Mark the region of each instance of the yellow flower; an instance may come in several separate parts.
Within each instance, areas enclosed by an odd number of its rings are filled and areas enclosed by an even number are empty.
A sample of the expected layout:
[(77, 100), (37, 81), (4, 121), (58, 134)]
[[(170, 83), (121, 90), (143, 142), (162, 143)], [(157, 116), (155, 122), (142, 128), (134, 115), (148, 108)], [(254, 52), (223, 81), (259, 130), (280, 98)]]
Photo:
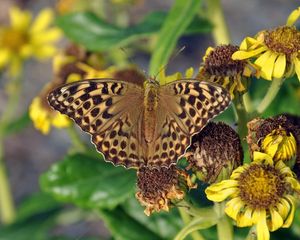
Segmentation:
[(262, 142), (261, 147), (263, 151), (273, 157), (274, 161), (278, 161), (280, 160), (292, 168), (294, 166), (296, 158), (297, 151), (297, 147), (296, 140), (292, 133), (287, 134), (287, 133), (283, 128), (279, 128), (274, 130), (263, 139)]
[(226, 203), (225, 212), (229, 217), (235, 220), (238, 227), (243, 227), (256, 225), (256, 228), (258, 240), (269, 240), (270, 236), (269, 231), (274, 231), (280, 228), (288, 228), (292, 223), (295, 211), (295, 193), (300, 194), (300, 184), (296, 179), (290, 168), (281, 161), (274, 163), (272, 157), (267, 154), (258, 152), (254, 152), (254, 160), (251, 164), (246, 164), (237, 168), (232, 174), (229, 180), (225, 180), (219, 183), (214, 184), (208, 187), (205, 191), (209, 200), (217, 202), (221, 202), (228, 198), (230, 200)]
[[(33, 122), (35, 128), (39, 130), (44, 134), (48, 134), (50, 130), (51, 126), (53, 126), (59, 128), (63, 128), (68, 127), (72, 124), (71, 123), (70, 119), (65, 115), (59, 113), (50, 108), (46, 101), (46, 94), (41, 94), (41, 95), (34, 98), (29, 108), (29, 115), (31, 119)], [(45, 89), (49, 89), (50, 84), (49, 86), (48, 84)], [(44, 90), (42, 93), (46, 93), (49, 92)]]
[(281, 78), (290, 77), (296, 73), (300, 82), (300, 32), (293, 25), (300, 15), (300, 7), (298, 9), (292, 12), (287, 21), (287, 25), (270, 30), (265, 30), (257, 34), (256, 38), (247, 37), (243, 40), (240, 46), (240, 50), (234, 53), (232, 57), (235, 60), (240, 60), (254, 58), (255, 60), (254, 64), (259, 67), (261, 76), (265, 79), (270, 80), (274, 78), (280, 79)]
[(209, 81), (214, 82), (222, 86), (230, 92), (232, 100), (236, 94), (242, 94), (247, 91), (247, 78), (257, 73), (253, 65), (251, 65), (249, 61), (243, 60), (232, 60), (231, 56), (234, 52), (238, 50), (238, 46), (228, 45), (222, 45), (215, 48), (210, 47), (206, 50), (206, 54), (203, 58), (204, 64), (199, 70), (199, 72), (196, 78), (200, 80)]
[(51, 9), (43, 9), (33, 22), (31, 13), (27, 11), (22, 11), (18, 8), (14, 7), (10, 11), (10, 16), (11, 26), (0, 26), (0, 70), (7, 66), (10, 66), (10, 73), (13, 77), (18, 74), (21, 68), (22, 61), (31, 57), (34, 57), (40, 60), (53, 56), (56, 51), (56, 47), (52, 44), (62, 35), (59, 29), (54, 27), (49, 27), (53, 20), (54, 15)]

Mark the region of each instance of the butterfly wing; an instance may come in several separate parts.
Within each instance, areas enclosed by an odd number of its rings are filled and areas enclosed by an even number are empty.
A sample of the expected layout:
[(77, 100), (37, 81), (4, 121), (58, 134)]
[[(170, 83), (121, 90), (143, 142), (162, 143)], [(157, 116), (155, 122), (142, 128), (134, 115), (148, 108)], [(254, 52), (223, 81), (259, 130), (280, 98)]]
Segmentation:
[(226, 109), (230, 103), (231, 99), (229, 94), (226, 90), (219, 86), (208, 82), (187, 79), (185, 80), (179, 80), (161, 87), (159, 95), (160, 101), (158, 105), (158, 116), (156, 129), (155, 140), (150, 148), (147, 164), (150, 166), (164, 166), (168, 167), (171, 164), (176, 162), (185, 152), (191, 142), (191, 137), (202, 129), (208, 122), (211, 119)]
[(56, 110), (67, 115), (76, 122), (81, 129), (92, 135), (92, 141), (96, 147), (104, 156), (107, 161), (111, 161), (116, 165), (122, 165), (126, 167), (137, 167), (144, 164), (145, 160), (143, 148), (144, 141), (142, 137), (143, 93), (142, 87), (136, 84), (116, 80), (104, 79), (96, 79), (94, 80), (85, 80), (65, 85), (56, 89), (49, 94), (48, 99), (50, 105)]

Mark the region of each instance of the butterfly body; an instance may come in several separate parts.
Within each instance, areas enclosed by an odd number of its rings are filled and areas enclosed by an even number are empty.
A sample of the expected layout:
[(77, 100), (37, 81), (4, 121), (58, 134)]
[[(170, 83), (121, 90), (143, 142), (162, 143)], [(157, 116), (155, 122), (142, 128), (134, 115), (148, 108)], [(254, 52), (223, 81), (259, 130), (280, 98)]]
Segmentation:
[(108, 79), (94, 79), (92, 80), (85, 80), (65, 85), (54, 90), (48, 96), (49, 104), (55, 109), (71, 118), (79, 125), (81, 129), (91, 134), (92, 140), (98, 151), (102, 153), (107, 161), (130, 168), (137, 168), (143, 166), (158, 168), (163, 167), (168, 167), (173, 164), (184, 154), (186, 149), (190, 144), (192, 136), (197, 133), (206, 125), (209, 120), (224, 110), (230, 104), (230, 96), (226, 90), (214, 84), (193, 79), (184, 79), (172, 82), (162, 87), (157, 81), (151, 79), (142, 84), (136, 84), (120, 80)]
[(149, 143), (153, 141), (155, 132), (157, 113), (157, 109), (159, 100), (159, 84), (155, 82), (150, 81), (146, 81), (144, 85), (144, 103), (143, 122), (144, 130), (143, 128), (144, 137), (147, 143)]

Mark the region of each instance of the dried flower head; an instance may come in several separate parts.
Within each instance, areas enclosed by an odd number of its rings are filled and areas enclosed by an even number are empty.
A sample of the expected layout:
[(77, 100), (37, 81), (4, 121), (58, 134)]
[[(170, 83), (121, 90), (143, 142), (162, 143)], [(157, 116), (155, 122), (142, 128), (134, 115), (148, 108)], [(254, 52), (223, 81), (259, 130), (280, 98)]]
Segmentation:
[(181, 200), (184, 198), (186, 189), (194, 187), (190, 180), (188, 175), (174, 166), (169, 167), (171, 168), (150, 169), (145, 167), (140, 168), (137, 173), (137, 184), (138, 190), (136, 194), (136, 197), (141, 204), (146, 207), (144, 212), (148, 216), (155, 212), (159, 212), (162, 210), (169, 211), (169, 208), (172, 204)]
[(200, 68), (197, 78), (201, 80), (211, 81), (223, 86), (225, 88), (230, 92), (232, 99), (237, 93), (241, 94), (247, 91), (247, 77), (254, 73), (254, 69), (247, 60), (232, 60), (232, 54), (238, 50), (238, 46), (228, 45), (222, 45), (215, 48), (208, 48), (205, 55), (203, 59), (204, 63), (204, 66)]
[(199, 179), (205, 182), (210, 183), (218, 182), (225, 179), (228, 179), (234, 169), (240, 165), (241, 165), (243, 158), (243, 153), (241, 143), (238, 134), (229, 126), (224, 123), (218, 123), (210, 122), (201, 132), (192, 137), (192, 144), (186, 155), (192, 169), (195, 172)]

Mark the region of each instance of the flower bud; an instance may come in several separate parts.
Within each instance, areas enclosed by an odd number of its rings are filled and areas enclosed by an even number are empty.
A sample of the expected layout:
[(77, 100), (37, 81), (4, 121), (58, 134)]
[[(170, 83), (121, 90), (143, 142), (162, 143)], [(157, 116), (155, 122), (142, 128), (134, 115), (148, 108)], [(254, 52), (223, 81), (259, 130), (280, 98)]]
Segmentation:
[(214, 183), (229, 178), (233, 170), (241, 164), (243, 159), (243, 153), (241, 143), (238, 134), (229, 126), (224, 123), (218, 123), (210, 122), (201, 132), (193, 136), (192, 140), (192, 144), (186, 155), (190, 165), (190, 167), (200, 180), (209, 183)]

